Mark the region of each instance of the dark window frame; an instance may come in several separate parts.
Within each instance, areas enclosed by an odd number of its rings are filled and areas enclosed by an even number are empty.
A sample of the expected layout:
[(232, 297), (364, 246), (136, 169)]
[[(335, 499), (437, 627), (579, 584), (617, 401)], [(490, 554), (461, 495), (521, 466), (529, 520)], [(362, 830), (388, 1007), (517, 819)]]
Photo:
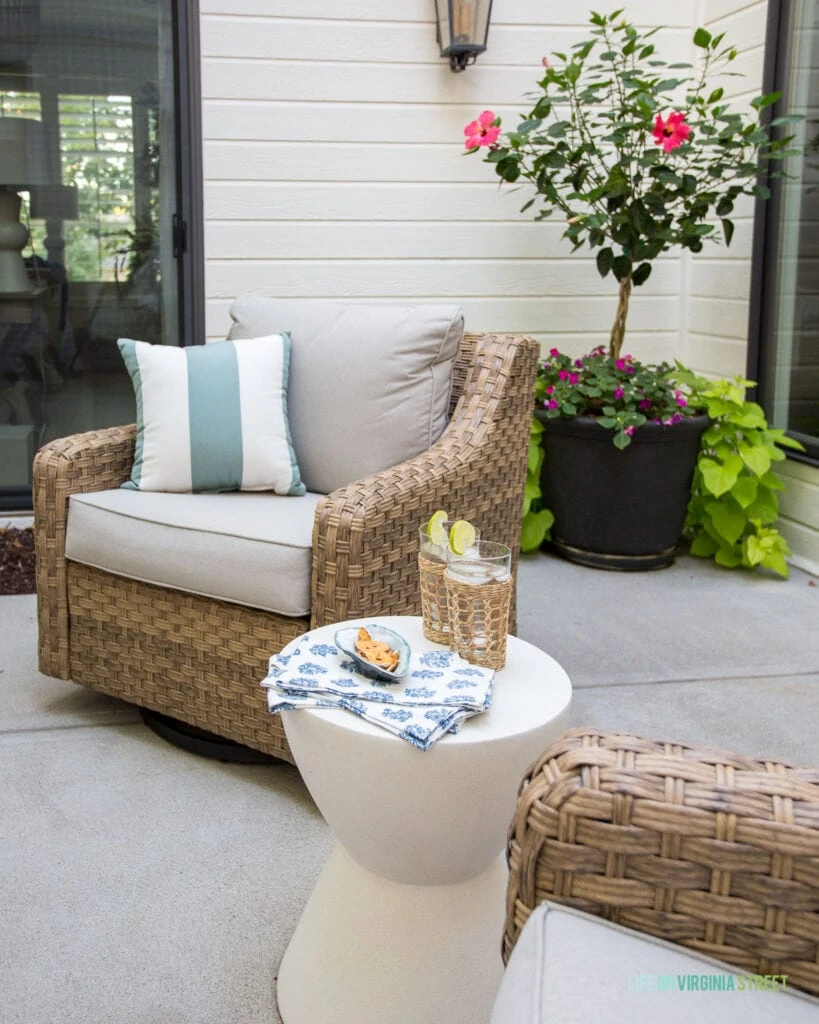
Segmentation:
[[(768, 187), (771, 194), (769, 200), (756, 199), (752, 251), (751, 288), (748, 331), (747, 376), (758, 384), (750, 390), (750, 397), (758, 402), (767, 412), (771, 380), (766, 371), (766, 344), (774, 332), (775, 302), (764, 302), (766, 287), (779, 261), (778, 229), (782, 208), (781, 183), (764, 173), (759, 176), (759, 183)], [(792, 5), (781, 0), (769, 0), (766, 29), (762, 92), (767, 95), (781, 87), (790, 58)], [(806, 447), (805, 453), (785, 449), (786, 457), (815, 466), (819, 465), (819, 439), (807, 439), (801, 434), (799, 439)], [(766, 111), (767, 120), (787, 113), (780, 103)]]
[[(204, 195), (203, 164), (200, 21), (199, 0), (171, 0), (175, 54), (175, 87), (177, 110), (177, 129), (176, 152), (178, 216), (184, 227), (184, 242), (179, 257), (178, 275), (179, 289), (179, 345), (205, 344), (204, 235), (203, 199)], [(24, 512), (32, 508), (33, 496), (30, 488), (7, 488), (0, 493), (0, 512)]]

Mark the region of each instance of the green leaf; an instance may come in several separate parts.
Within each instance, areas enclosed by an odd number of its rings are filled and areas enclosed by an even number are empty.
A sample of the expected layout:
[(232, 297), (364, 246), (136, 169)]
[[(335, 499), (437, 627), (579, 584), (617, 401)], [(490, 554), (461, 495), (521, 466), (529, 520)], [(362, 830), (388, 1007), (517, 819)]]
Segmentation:
[(734, 223), (730, 220), (722, 217), (721, 222), (724, 234), (726, 246), (730, 246), (734, 233)]
[(696, 31), (693, 38), (694, 45), (701, 48), (708, 48), (712, 38), (712, 34), (704, 28), (700, 27)]
[(782, 97), (783, 93), (782, 91), (779, 91), (761, 96), (751, 101), (751, 106), (758, 110), (765, 108), (774, 104)]
[(528, 512), (523, 516), (521, 535), (521, 550), (525, 552), (536, 550), (543, 542), (554, 521), (554, 516), (547, 508), (536, 512)]
[(780, 551), (771, 551), (762, 560), (761, 565), (772, 570), (787, 579), (789, 575), (789, 568), (784, 556)]
[(597, 268), (601, 277), (605, 278), (612, 268), (614, 261), (614, 255), (613, 251), (609, 246), (599, 251), (596, 258)]
[(747, 508), (756, 498), (758, 486), (756, 479), (749, 476), (740, 476), (729, 492), (743, 509)]
[(740, 456), (745, 465), (758, 477), (762, 477), (769, 471), (771, 464), (771, 457), (767, 449), (761, 446), (751, 446), (747, 444), (740, 444)]
[(532, 439), (529, 444), (527, 464), (528, 472), (535, 475), (539, 472), (545, 453), (542, 447), (537, 439)]
[(742, 461), (738, 456), (733, 456), (721, 464), (707, 458), (699, 458), (698, 467), (702, 475), (704, 485), (711, 494), (718, 497), (730, 490), (736, 482), (742, 467)]
[(749, 535), (743, 544), (743, 554), (747, 562), (751, 567), (760, 564), (766, 556), (767, 552), (761, 545), (756, 535)]
[(715, 89), (708, 98), (707, 104), (711, 105), (719, 101), (723, 97), (724, 93), (724, 89), (721, 87)]
[(634, 285), (637, 286), (643, 285), (650, 275), (652, 270), (652, 265), (647, 262), (643, 262), (633, 271), (632, 278)]
[(715, 556), (715, 562), (720, 565), (730, 568), (734, 568), (742, 563), (742, 554), (736, 551), (732, 548), (723, 547), (718, 550)]
[(701, 532), (695, 537), (690, 546), (690, 554), (694, 556), (708, 558), (713, 556), (719, 548), (718, 542), (706, 532)]
[(530, 502), (541, 496), (541, 490), (538, 481), (536, 480), (527, 479), (525, 483), (524, 496), (524, 502)]
[(712, 525), (721, 538), (731, 545), (735, 544), (743, 534), (747, 520), (743, 513), (719, 502), (711, 502), (706, 507), (706, 511), (710, 517)]

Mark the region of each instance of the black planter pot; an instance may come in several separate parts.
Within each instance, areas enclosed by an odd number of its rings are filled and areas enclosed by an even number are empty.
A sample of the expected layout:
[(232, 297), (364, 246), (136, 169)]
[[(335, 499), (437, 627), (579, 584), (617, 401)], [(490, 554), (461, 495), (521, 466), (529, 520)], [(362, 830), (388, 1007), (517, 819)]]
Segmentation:
[(545, 456), (541, 477), (544, 504), (555, 514), (551, 546), (561, 555), (571, 561), (599, 568), (636, 571), (668, 567), (673, 562), (683, 526), (700, 439), (710, 423), (706, 415), (687, 417), (671, 427), (647, 423), (636, 430), (629, 446), (621, 451), (612, 444), (612, 431), (601, 427), (593, 416), (550, 419), (539, 409), (534, 413), (546, 429), (543, 436)]

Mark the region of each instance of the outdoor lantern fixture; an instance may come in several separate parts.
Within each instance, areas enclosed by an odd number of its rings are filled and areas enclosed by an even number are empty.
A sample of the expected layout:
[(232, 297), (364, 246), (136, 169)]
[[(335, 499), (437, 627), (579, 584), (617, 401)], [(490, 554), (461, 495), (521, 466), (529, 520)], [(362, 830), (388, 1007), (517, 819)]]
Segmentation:
[(441, 50), (441, 55), (449, 58), (451, 70), (455, 72), (461, 72), (470, 64), (475, 62), (477, 55), (486, 51), (492, 0), (436, 0), (437, 14), (437, 37)]

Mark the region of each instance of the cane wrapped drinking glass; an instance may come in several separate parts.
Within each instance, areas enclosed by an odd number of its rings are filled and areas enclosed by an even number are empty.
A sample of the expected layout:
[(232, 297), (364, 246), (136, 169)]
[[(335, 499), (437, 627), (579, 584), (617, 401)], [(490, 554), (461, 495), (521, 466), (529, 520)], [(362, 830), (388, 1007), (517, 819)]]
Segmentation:
[(449, 552), (444, 577), (447, 599), (450, 648), (470, 663), (501, 670), (505, 664), (509, 614), (513, 583), (511, 571), (511, 549), (506, 545), (489, 541), (479, 541), (462, 556)]
[[(435, 544), (430, 538), (427, 525), (419, 526), (419, 552), (418, 561), (423, 627), (424, 636), (432, 642), (444, 644), (449, 644), (449, 624), (446, 589), (444, 575), (446, 568), (448, 544)], [(453, 522), (447, 521), (441, 525), (448, 538)], [(480, 531), (475, 529), (476, 542), (480, 535)]]

